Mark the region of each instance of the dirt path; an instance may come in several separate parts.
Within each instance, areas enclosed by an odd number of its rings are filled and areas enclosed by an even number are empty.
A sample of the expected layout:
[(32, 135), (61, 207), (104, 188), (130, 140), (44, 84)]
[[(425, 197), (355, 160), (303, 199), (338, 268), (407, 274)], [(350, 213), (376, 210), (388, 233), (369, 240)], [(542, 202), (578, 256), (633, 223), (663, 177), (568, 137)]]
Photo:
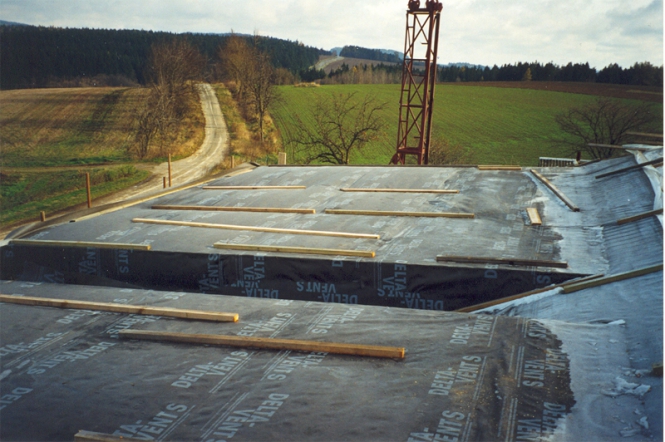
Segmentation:
[[(222, 161), (228, 153), (229, 147), (229, 140), (227, 127), (218, 101), (213, 89), (210, 84), (200, 84), (198, 88), (206, 124), (204, 141), (196, 153), (184, 159), (172, 162), (172, 186), (178, 186), (194, 181), (203, 177), (214, 167)], [(140, 164), (135, 166), (150, 171), (152, 175), (149, 179), (130, 188), (93, 200), (93, 207), (127, 200), (132, 198), (154, 194), (163, 190), (163, 177), (168, 176), (168, 162), (153, 166)], [(0, 228), (0, 239), (22, 226), (16, 225), (7, 228)], [(71, 212), (72, 208), (48, 215), (52, 218)], [(23, 225), (32, 224), (28, 222)]]
[[(213, 167), (221, 162), (228, 153), (229, 146), (228, 131), (218, 100), (210, 84), (200, 84), (198, 88), (206, 123), (204, 141), (196, 153), (184, 159), (172, 162), (172, 186), (181, 185), (204, 177)], [(93, 204), (98, 205), (117, 202), (140, 196), (146, 196), (163, 190), (163, 177), (168, 177), (168, 163), (163, 163), (147, 169), (153, 174), (150, 179), (140, 184), (120, 192), (94, 200)]]

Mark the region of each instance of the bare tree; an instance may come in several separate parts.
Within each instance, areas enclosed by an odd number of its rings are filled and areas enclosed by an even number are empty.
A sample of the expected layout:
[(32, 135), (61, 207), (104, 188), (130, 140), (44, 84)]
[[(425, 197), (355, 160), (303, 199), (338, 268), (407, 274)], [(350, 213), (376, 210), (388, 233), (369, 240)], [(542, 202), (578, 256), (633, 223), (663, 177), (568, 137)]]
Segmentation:
[(251, 48), (247, 43), (245, 38), (232, 34), (226, 41), (224, 45), (218, 48), (218, 56), (221, 61), (222, 71), (224, 77), (234, 82), (236, 89), (236, 96), (238, 101), (242, 101), (244, 97), (245, 81), (247, 77), (247, 73), (251, 70), (250, 64), (251, 60)]
[(186, 115), (189, 110), (188, 101), (196, 94), (195, 87), (195, 81), (199, 79), (206, 62), (203, 56), (190, 44), (185, 40), (174, 40), (170, 42), (152, 45), (146, 75), (150, 89), (149, 94), (142, 109), (138, 109), (138, 128), (133, 149), (137, 156), (144, 158), (148, 156), (150, 142), (159, 134), (160, 153), (164, 153), (165, 146), (170, 143), (175, 136), (181, 119)]
[(264, 142), (264, 118), (268, 108), (276, 97), (276, 90), (274, 86), (275, 76), (275, 70), (270, 61), (270, 57), (265, 53), (254, 49), (251, 53), (252, 58), (251, 63), (251, 69), (247, 77), (247, 83), (248, 95), (247, 100), (254, 110), (258, 119), (259, 127), (260, 141)]
[(360, 151), (370, 142), (377, 139), (386, 125), (381, 115), (381, 111), (385, 109), (388, 103), (378, 103), (371, 95), (360, 98), (354, 93), (334, 93), (330, 96), (318, 96), (311, 111), (312, 124), (307, 124), (296, 114), (297, 126), (293, 134), (288, 134), (288, 143), (294, 146), (296, 152), (303, 156), (307, 164), (315, 161), (333, 164), (349, 164), (351, 153)]
[(592, 144), (620, 145), (625, 144), (631, 131), (642, 131), (654, 124), (656, 120), (656, 116), (651, 104), (646, 102), (642, 102), (638, 104), (599, 96), (596, 101), (585, 106), (572, 108), (556, 117), (556, 121), (562, 131), (570, 135), (572, 137), (558, 141), (571, 147), (573, 152), (580, 151), (588, 153), (593, 159), (603, 159), (610, 158), (617, 150), (588, 146)]

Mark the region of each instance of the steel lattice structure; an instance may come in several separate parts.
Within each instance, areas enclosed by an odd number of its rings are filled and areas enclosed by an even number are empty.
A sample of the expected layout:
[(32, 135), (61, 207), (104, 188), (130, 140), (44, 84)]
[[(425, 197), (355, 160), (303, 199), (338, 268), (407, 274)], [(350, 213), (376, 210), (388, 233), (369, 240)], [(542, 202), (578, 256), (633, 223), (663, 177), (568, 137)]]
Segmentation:
[(432, 110), (437, 69), (437, 56), (440, 15), (442, 4), (437, 0), (427, 0), (425, 7), (421, 9), (419, 0), (411, 0), (408, 5), (406, 16), (406, 33), (402, 77), (402, 82), (396, 152), (391, 161), (392, 164), (405, 164), (407, 155), (416, 155), (418, 164), (428, 164), (429, 149), (431, 129)]

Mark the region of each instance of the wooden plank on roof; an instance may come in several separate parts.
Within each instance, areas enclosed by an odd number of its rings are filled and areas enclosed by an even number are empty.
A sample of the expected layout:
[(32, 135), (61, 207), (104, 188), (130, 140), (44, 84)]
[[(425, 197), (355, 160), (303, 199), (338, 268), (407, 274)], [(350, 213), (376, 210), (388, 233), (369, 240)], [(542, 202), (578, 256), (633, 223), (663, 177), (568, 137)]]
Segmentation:
[(126, 329), (119, 332), (119, 336), (123, 338), (185, 343), (196, 344), (230, 346), (234, 347), (297, 351), (302, 352), (322, 352), (347, 355), (383, 358), (392, 358), (403, 359), (405, 351), (404, 347), (394, 347), (358, 344), (323, 342), (318, 341), (236, 336), (229, 335), (192, 334), (152, 331)]
[(134, 218), (131, 222), (165, 225), (181, 226), (203, 228), (211, 228), (227, 230), (255, 231), (269, 233), (298, 234), (302, 235), (323, 236), (364, 239), (380, 239), (380, 235), (340, 232), (324, 231), (289, 229), (263, 227), (207, 223), (151, 219), (139, 218)]
[(531, 225), (542, 225), (542, 221), (537, 209), (538, 208), (527, 208), (526, 211), (531, 223)]
[(534, 169), (531, 169), (531, 172), (544, 184), (560, 199), (572, 210), (575, 212), (579, 212), (580, 208), (578, 207), (567, 197), (553, 184), (546, 178)]
[(79, 430), (79, 432), (74, 435), (74, 442), (134, 442), (143, 441), (146, 439), (139, 439), (135, 438), (103, 433), (89, 431), (83, 430)]
[(473, 312), (504, 303), (552, 290), (564, 286), (583, 282), (603, 277), (603, 274), (597, 274), (564, 282), (564, 283), (549, 286), (510, 296), (462, 308), (455, 310), (457, 312), (465, 312), (463, 313)]
[(203, 186), (202, 189), (207, 190), (299, 190), (306, 189), (306, 186), (227, 186), (210, 185), (206, 186)]
[(589, 288), (607, 284), (633, 278), (664, 270), (662, 262), (660, 264), (618, 274), (606, 276), (602, 278), (595, 279), (591, 281), (583, 282), (566, 286), (563, 289), (565, 293), (570, 293)]
[(651, 149), (645, 148), (635, 147), (631, 147), (619, 145), (602, 144), (592, 143), (588, 143), (588, 146), (594, 148), (616, 149), (621, 150), (628, 150), (647, 151)]
[(375, 251), (335, 249), (325, 248), (312, 248), (306, 247), (284, 246), (262, 245), (238, 244), (215, 243), (213, 247), (220, 249), (251, 251), (257, 251), (282, 253), (314, 254), (319, 255), (348, 256), (374, 258), (375, 256)]
[(617, 224), (620, 225), (636, 221), (660, 214), (663, 214), (663, 208), (658, 209), (646, 212), (636, 215), (624, 218), (617, 220)]
[(350, 215), (383, 216), (423, 217), (433, 217), (456, 218), (473, 218), (476, 216), (472, 213), (458, 213), (436, 212), (419, 212), (397, 211), (360, 210), (338, 209), (325, 209), (325, 214)]
[(602, 178), (625, 172), (643, 168), (650, 165), (655, 165), (663, 162), (663, 157), (659, 158), (635, 165), (620, 169), (605, 173), (595, 176), (596, 179)]
[(626, 132), (626, 135), (630, 135), (642, 137), (651, 138), (658, 138), (663, 139), (663, 134), (650, 133), (638, 132)]
[(71, 241), (49, 240), (18, 239), (10, 240), (10, 244), (15, 245), (40, 246), (61, 247), (74, 247), (97, 248), (131, 250), (140, 250), (147, 251), (151, 250), (151, 246), (142, 244), (115, 243), (105, 242)]
[(9, 303), (33, 306), (40, 306), (71, 309), (79, 309), (143, 315), (160, 316), (219, 322), (234, 322), (238, 321), (238, 313), (230, 313), (160, 307), (121, 304), (60, 299), (10, 295), (0, 294), (0, 302), (5, 302)]
[(307, 214), (316, 214), (316, 209), (281, 208), (261, 207), (242, 207), (228, 206), (184, 205), (153, 205), (151, 208), (155, 210), (182, 210), (215, 211), (238, 212), (251, 212), (274, 213), (284, 213)]
[(523, 169), (519, 166), (509, 165), (478, 165), (477, 168), (478, 170), (489, 171), (493, 170), (498, 171), (520, 171)]
[(544, 267), (567, 268), (568, 266), (567, 262), (554, 261), (548, 260), (530, 260), (526, 259), (504, 258), (479, 257), (457, 256), (444, 256), (440, 255), (436, 257), (437, 262), (452, 262), (463, 263), (486, 264), (511, 265), (516, 266), (539, 266)]
[(378, 192), (401, 193), (422, 193), (445, 194), (455, 194), (459, 193), (459, 190), (433, 189), (407, 189), (385, 188), (340, 188), (340, 191), (347, 192)]

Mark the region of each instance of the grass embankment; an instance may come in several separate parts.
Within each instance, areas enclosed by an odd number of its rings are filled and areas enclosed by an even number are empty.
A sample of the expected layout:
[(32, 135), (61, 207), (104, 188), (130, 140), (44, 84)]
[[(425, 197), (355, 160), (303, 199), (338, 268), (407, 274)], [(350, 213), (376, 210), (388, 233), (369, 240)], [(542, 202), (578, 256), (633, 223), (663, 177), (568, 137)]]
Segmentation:
[[(277, 164), (277, 154), (279, 143), (279, 138), (273, 119), (268, 114), (264, 118), (264, 142), (260, 143), (258, 117), (251, 112), (250, 106), (240, 104), (233, 96), (230, 90), (222, 83), (213, 84), (213, 88), (219, 101), (221, 110), (227, 125), (230, 139), (230, 155), (234, 160), (235, 165), (249, 161), (261, 164)], [(229, 156), (218, 168), (227, 168), (231, 167), (231, 160)]]
[[(443, 138), (468, 150), (474, 164), (513, 164), (525, 166), (537, 166), (539, 157), (569, 157), (571, 153), (568, 148), (558, 146), (556, 140), (565, 136), (556, 124), (555, 116), (572, 107), (581, 106), (593, 101), (597, 98), (591, 95), (502, 87), (460, 86), (440, 84), (436, 86), (432, 138)], [(382, 113), (388, 126), (381, 138), (367, 146), (365, 150), (352, 156), (352, 164), (387, 164), (394, 153), (397, 133), (400, 85), (336, 85), (317, 88), (298, 88), (286, 85), (279, 88), (282, 99), (271, 111), (284, 140), (292, 133), (297, 114), (306, 122), (311, 122), (309, 110), (317, 95), (358, 91), (359, 95), (369, 94), (375, 96), (377, 101), (389, 103)], [(289, 149), (289, 159), (294, 158), (294, 153)], [(662, 116), (662, 104), (657, 108)]]
[[(0, 91), (0, 144), (2, 148), (0, 176), (0, 225), (6, 227), (24, 221), (38, 219), (40, 210), (49, 214), (86, 202), (85, 172), (90, 172), (93, 199), (127, 188), (146, 179), (150, 174), (135, 163), (128, 150), (135, 138), (137, 110), (142, 106), (148, 90), (136, 88), (76, 88), (72, 89), (45, 89)], [(174, 143), (179, 147), (175, 157), (188, 155), (200, 145), (204, 135), (203, 117), (200, 104), (196, 101), (191, 119), (183, 123)], [(163, 160), (157, 153), (148, 162)]]

